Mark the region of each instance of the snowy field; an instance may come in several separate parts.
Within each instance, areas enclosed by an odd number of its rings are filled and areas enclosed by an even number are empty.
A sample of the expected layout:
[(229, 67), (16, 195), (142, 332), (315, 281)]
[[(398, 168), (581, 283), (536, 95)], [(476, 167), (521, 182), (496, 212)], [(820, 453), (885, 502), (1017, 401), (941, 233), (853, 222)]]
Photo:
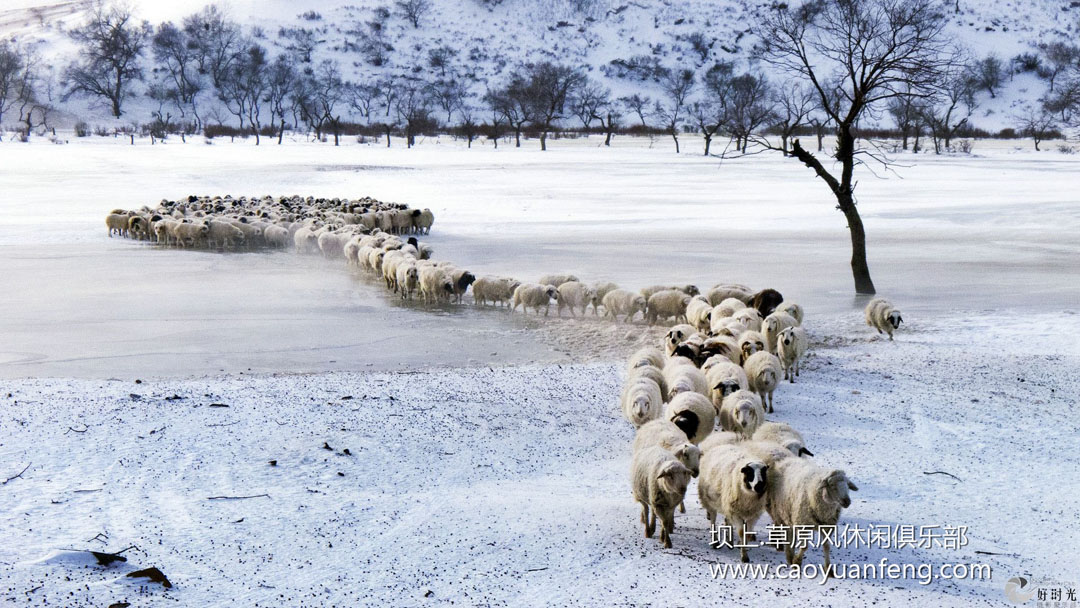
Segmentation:
[[(112, 140), (0, 145), (0, 270), (9, 289), (0, 301), (0, 482), (0, 503), (0, 596), (22, 605), (282, 605), (650, 605), (1006, 605), (1003, 588), (1010, 576), (1080, 585), (1071, 562), (1079, 539), (1075, 436), (1080, 292), (1080, 158), (1027, 151), (1027, 142), (976, 142), (976, 156), (902, 156), (899, 175), (877, 180), (864, 171), (858, 189), (878, 291), (899, 304), (908, 323), (891, 344), (861, 324), (862, 300), (851, 295), (846, 228), (823, 186), (794, 161), (765, 156), (727, 161), (671, 153), (670, 141), (621, 138), (611, 150), (590, 141), (553, 141), (552, 150), (464, 148), (448, 140), (426, 140), (415, 150), (356, 145), (204, 143), (128, 146)], [(907, 580), (793, 581), (713, 580), (708, 565), (737, 563), (737, 552), (708, 549), (708, 527), (692, 484), (670, 551), (643, 537), (628, 482), (631, 430), (616, 408), (623, 356), (658, 332), (596, 320), (525, 320), (492, 310), (401, 306), (378, 286), (335, 263), (288, 254), (224, 254), (172, 251), (105, 236), (105, 213), (191, 194), (363, 196), (433, 208), (435, 254), (481, 274), (508, 274), (526, 279), (561, 270), (634, 288), (657, 282), (738, 282), (774, 287), (805, 305), (813, 353), (798, 384), (778, 389), (776, 417), (804, 431), (819, 462), (845, 469), (861, 488), (840, 523), (968, 526), (968, 545), (958, 550), (842, 548), (833, 553), (840, 563), (989, 564), (993, 581)], [(71, 550), (120, 551), (127, 562), (104, 569)], [(152, 565), (175, 585), (168, 590), (123, 576)], [(756, 548), (752, 560), (779, 565), (781, 553)]]

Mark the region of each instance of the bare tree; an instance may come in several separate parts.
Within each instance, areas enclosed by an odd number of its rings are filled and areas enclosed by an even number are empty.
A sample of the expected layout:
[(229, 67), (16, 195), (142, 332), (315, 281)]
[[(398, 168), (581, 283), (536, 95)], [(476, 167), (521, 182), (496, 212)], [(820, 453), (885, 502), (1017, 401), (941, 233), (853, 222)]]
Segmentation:
[(781, 135), (782, 149), (785, 156), (789, 155), (788, 148), (788, 142), (794, 137), (798, 130), (809, 122), (809, 117), (816, 105), (817, 97), (814, 91), (795, 82), (786, 82), (773, 91), (773, 108), (775, 108), (776, 126)]
[(148, 23), (136, 23), (130, 9), (119, 6), (108, 7), (99, 3), (86, 24), (71, 31), (70, 35), (80, 46), (80, 58), (67, 67), (64, 80), (68, 83), (68, 95), (78, 94), (103, 98), (109, 102), (114, 117), (121, 117), (123, 102), (129, 95), (132, 82), (143, 78), (139, 60), (152, 30)]
[(485, 99), (492, 108), (502, 114), (515, 135), (515, 147), (521, 147), (521, 135), (525, 126), (535, 120), (535, 106), (532, 102), (532, 97), (528, 81), (524, 75), (515, 72), (511, 74), (510, 82), (504, 88), (489, 92)]
[(618, 101), (631, 112), (636, 115), (639, 119), (643, 128), (647, 128), (646, 115), (650, 113), (653, 102), (651, 98), (647, 96), (643, 96), (636, 93), (629, 96), (620, 97)]
[(415, 28), (419, 28), (421, 20), (425, 17), (432, 7), (430, 0), (397, 0), (395, 4), (403, 18), (407, 19)]
[(1041, 142), (1052, 137), (1057, 134), (1057, 127), (1055, 115), (1040, 105), (1033, 107), (1029, 106), (1024, 112), (1013, 117), (1021, 133), (1033, 139), (1035, 150), (1039, 151)]
[(780, 69), (805, 80), (816, 91), (821, 108), (835, 124), (837, 143), (833, 156), (841, 169), (836, 176), (815, 156), (803, 148), (797, 138), (792, 145), (793, 157), (813, 170), (827, 185), (848, 223), (852, 247), (851, 265), (857, 294), (876, 293), (867, 263), (865, 230), (855, 202), (854, 168), (863, 156), (873, 157), (873, 150), (858, 148), (854, 127), (878, 105), (904, 95), (925, 94), (947, 62), (943, 35), (944, 19), (933, 0), (821, 0), (798, 7), (778, 5), (757, 30), (763, 42), (762, 57)]
[(459, 80), (453, 78), (436, 80), (430, 87), (430, 96), (434, 101), (446, 114), (446, 123), (450, 124), (452, 120), (452, 116), (454, 112), (459, 110), (468, 94), (468, 90), (465, 84)]
[(583, 81), (584, 76), (575, 68), (565, 65), (546, 62), (535, 63), (524, 66), (524, 88), (520, 91), (524, 96), (526, 103), (532, 107), (533, 122), (540, 132), (541, 150), (546, 150), (547, 135), (554, 127), (555, 123), (563, 117), (568, 106), (568, 101)]
[(1080, 74), (1059, 84), (1056, 91), (1049, 93), (1044, 101), (1044, 107), (1050, 112), (1059, 116), (1061, 122), (1066, 125), (1077, 122), (1077, 118), (1080, 118)]
[(340, 106), (345, 100), (347, 87), (341, 76), (340, 68), (335, 61), (327, 59), (322, 61), (316, 68), (311, 76), (303, 79), (297, 96), (302, 118), (314, 129), (317, 139), (321, 139), (323, 131), (328, 127), (333, 133), (335, 147), (340, 144), (341, 124)]
[(507, 111), (506, 107), (509, 102), (504, 96), (502, 90), (495, 90), (488, 88), (481, 99), (488, 108), (490, 112), (490, 127), (488, 136), (493, 142), (496, 150), (498, 147), (498, 141), (501, 136), (503, 121), (507, 119)]
[[(20, 48), (7, 40), (0, 40), (0, 125), (2, 125), (4, 117), (14, 106), (18, 100), (19, 92), (21, 88), (20, 84), (24, 71), (24, 58)], [(0, 137), (2, 137), (2, 130), (0, 130)]]
[(984, 89), (990, 94), (991, 98), (996, 98), (995, 89), (1000, 87), (1004, 79), (1004, 67), (1000, 58), (993, 54), (989, 54), (984, 58), (973, 63), (970, 68), (970, 79), (977, 89)]
[(348, 101), (350, 106), (354, 110), (362, 117), (370, 120), (376, 107), (377, 101), (380, 95), (380, 91), (377, 85), (365, 83), (355, 83), (349, 89)]
[(610, 98), (610, 91), (598, 83), (585, 77), (573, 98), (571, 103), (573, 112), (581, 122), (586, 132), (590, 131), (592, 122), (599, 118), (598, 112), (601, 106), (609, 102)]
[(205, 89), (204, 76), (199, 72), (198, 57), (194, 42), (188, 37), (187, 33), (170, 22), (166, 22), (159, 25), (152, 39), (152, 48), (155, 61), (162, 69), (168, 82), (166, 94), (173, 99), (182, 117), (190, 112), (195, 120), (196, 127), (202, 124), (198, 113), (197, 96)]
[(232, 64), (229, 74), (223, 78), (219, 92), (220, 99), (226, 104), (227, 109), (239, 119), (241, 130), (247, 125), (255, 136), (257, 146), (260, 142), (261, 112), (263, 98), (267, 90), (267, 81), (264, 77), (264, 72), (269, 68), (265, 49), (257, 44), (251, 43)]
[(676, 153), (680, 153), (680, 146), (678, 136), (680, 128), (683, 122), (686, 105), (694, 86), (695, 80), (692, 70), (682, 69), (683, 70), (667, 71), (661, 79), (661, 85), (664, 95), (664, 99), (655, 103), (654, 114), (660, 121), (665, 130), (671, 135), (675, 143)]
[(295, 58), (289, 54), (280, 54), (270, 65), (266, 74), (266, 89), (265, 98), (270, 107), (271, 115), (270, 123), (278, 125), (278, 145), (282, 145), (287, 118), (291, 114), (295, 114), (299, 108), (299, 99), (297, 95), (300, 82), (300, 75), (294, 64)]
[(1062, 74), (1080, 67), (1080, 47), (1061, 41), (1038, 45), (1046, 60), (1046, 67), (1045, 72), (1049, 85), (1049, 92), (1054, 93), (1057, 78)]
[[(746, 152), (751, 138), (760, 131), (760, 129), (776, 120), (776, 114), (773, 102), (774, 95), (768, 82), (763, 74), (745, 73), (730, 79), (730, 93), (725, 110), (725, 128), (735, 140), (737, 151)], [(787, 156), (786, 145), (780, 149)]]
[[(910, 137), (914, 134), (920, 122), (920, 108), (917, 97), (905, 95), (890, 100), (887, 109), (889, 115), (893, 120), (900, 133), (902, 142), (902, 150), (908, 150)], [(918, 153), (918, 148), (913, 151)]]
[(921, 111), (921, 118), (928, 128), (934, 143), (935, 153), (940, 155), (943, 145), (946, 150), (951, 149), (951, 140), (965, 127), (977, 106), (974, 85), (957, 64), (940, 71), (936, 83), (931, 87), (932, 96), (916, 102)]
[(216, 4), (210, 4), (200, 11), (183, 19), (183, 29), (196, 56), (201, 74), (209, 74), (214, 87), (220, 87), (223, 79), (242, 50), (244, 43), (240, 26), (228, 19)]
[(431, 88), (425, 83), (418, 81), (411, 81), (402, 86), (396, 104), (396, 112), (400, 120), (404, 125), (407, 145), (410, 149), (415, 143), (416, 135), (435, 124), (432, 118), (432, 97)]
[(15, 49), (22, 56), (20, 61), (21, 71), (17, 73), (13, 80), (14, 92), (13, 96), (14, 100), (9, 109), (14, 111), (18, 116), (18, 122), (22, 125), (23, 139), (29, 139), (35, 127), (46, 126), (53, 109), (49, 103), (47, 96), (42, 95), (44, 89), (47, 93), (48, 86), (43, 81), (40, 70), (41, 61), (35, 52), (28, 47)]
[(473, 104), (465, 101), (459, 109), (460, 120), (458, 125), (461, 135), (465, 137), (467, 142), (467, 146), (470, 150), (472, 142), (478, 137), (479, 133), (480, 125), (477, 121), (477, 110)]
[(704, 155), (709, 156), (713, 137), (720, 131), (724, 123), (722, 107), (714, 98), (707, 93), (703, 93), (701, 98), (690, 103), (687, 108), (687, 113), (694, 125), (702, 135), (704, 140)]

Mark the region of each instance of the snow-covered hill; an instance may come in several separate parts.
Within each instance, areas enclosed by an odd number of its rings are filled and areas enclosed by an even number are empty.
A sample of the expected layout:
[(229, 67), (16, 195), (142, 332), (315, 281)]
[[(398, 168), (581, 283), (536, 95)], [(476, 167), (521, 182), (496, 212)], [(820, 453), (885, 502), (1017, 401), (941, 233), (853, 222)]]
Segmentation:
[[(720, 60), (733, 61), (745, 69), (755, 40), (750, 28), (773, 2), (764, 0), (481, 0), (434, 0), (416, 28), (406, 19), (391, 0), (223, 0), (218, 3), (234, 19), (256, 33), (260, 43), (278, 53), (286, 50), (300, 37), (316, 41), (312, 64), (326, 58), (338, 60), (346, 79), (367, 82), (389, 74), (406, 74), (429, 78), (442, 77), (443, 68), (433, 67), (428, 56), (433, 49), (445, 49), (460, 76), (471, 82), (473, 93), (480, 94), (520, 62), (546, 59), (583, 67), (587, 74), (612, 89), (616, 96), (648, 91), (657, 85), (627, 75), (626, 64), (693, 68), (699, 73)], [(1038, 43), (1075, 38), (1080, 28), (1080, 3), (1069, 0), (942, 0), (941, 10), (949, 15), (949, 33), (976, 58), (994, 53), (1006, 62), (1019, 53), (1033, 52)], [(6, 0), (0, 12), (0, 35), (34, 42), (55, 77), (77, 52), (66, 32), (85, 19), (90, 3), (86, 0)], [(972, 123), (989, 131), (1011, 126), (1008, 117), (1043, 94), (1047, 85), (1033, 74), (1013, 76), (995, 99), (983, 93)], [(176, 22), (205, 6), (207, 0), (135, 1), (136, 15), (155, 24), (168, 20)], [(61, 103), (70, 118), (78, 116), (93, 123), (109, 120), (107, 110), (84, 101)], [(147, 120), (154, 104), (145, 98), (132, 100), (125, 122)], [(361, 48), (374, 37), (388, 50), (381, 65)], [(381, 8), (389, 12), (386, 18), (377, 16)], [(377, 35), (371, 23), (380, 23)]]

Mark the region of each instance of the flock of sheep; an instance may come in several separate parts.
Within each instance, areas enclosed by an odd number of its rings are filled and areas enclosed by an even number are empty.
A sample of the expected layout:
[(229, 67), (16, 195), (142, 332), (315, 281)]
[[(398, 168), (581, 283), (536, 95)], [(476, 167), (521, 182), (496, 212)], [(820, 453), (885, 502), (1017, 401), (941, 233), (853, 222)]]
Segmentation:
[[(766, 413), (774, 413), (774, 393), (784, 379), (794, 384), (808, 345), (803, 309), (771, 288), (756, 292), (737, 284), (718, 284), (703, 295), (696, 286), (658, 285), (631, 292), (607, 281), (589, 286), (571, 274), (546, 275), (531, 284), (504, 277), (475, 275), (448, 262), (431, 260), (432, 248), (409, 235), (429, 233), (435, 218), (429, 209), (417, 210), (368, 198), (358, 199), (192, 197), (180, 201), (163, 201), (156, 209), (114, 210), (105, 220), (110, 233), (181, 247), (240, 248), (293, 246), (297, 252), (344, 259), (347, 265), (372, 273), (405, 301), (419, 297), (426, 303), (461, 303), (471, 286), (473, 302), (548, 314), (552, 303), (574, 315), (604, 308), (604, 316), (630, 323), (640, 314), (649, 325), (672, 319), (676, 323), (664, 336), (662, 348), (646, 347), (632, 355), (620, 401), (623, 414), (637, 429), (633, 444), (632, 487), (647, 537), (652, 537), (659, 518), (661, 543), (670, 548), (676, 508), (681, 508), (691, 477), (698, 477), (698, 495), (715, 532), (718, 513), (740, 542), (741, 560), (748, 561), (747, 546), (759, 517), (766, 512), (783, 535), (775, 545), (785, 551), (788, 564), (800, 564), (807, 548), (805, 542), (796, 555), (795, 528), (805, 526), (817, 531), (836, 524), (856, 487), (843, 471), (815, 465), (802, 435), (787, 423), (766, 420)], [(866, 323), (891, 339), (903, 318), (887, 300), (874, 299), (865, 309)], [(828, 537), (822, 539), (826, 572), (831, 561)]]
[[(634, 498), (640, 503), (645, 536), (651, 538), (660, 519), (660, 542), (670, 548), (676, 508), (682, 508), (690, 478), (697, 477), (698, 496), (712, 526), (709, 544), (738, 546), (742, 562), (747, 562), (756, 523), (766, 511), (774, 523), (767, 543), (784, 550), (788, 564), (801, 564), (809, 543), (795, 537), (796, 528), (818, 533), (837, 524), (841, 511), (851, 504), (849, 493), (858, 489), (842, 470), (820, 466), (812, 461), (802, 434), (785, 422), (766, 420), (766, 413), (774, 412), (774, 392), (785, 378), (794, 384), (807, 348), (803, 308), (770, 289), (754, 293), (743, 285), (718, 285), (703, 296), (690, 287), (662, 290), (648, 297), (646, 309), (652, 311), (655, 297), (664, 294), (658, 315), (677, 311), (676, 324), (664, 337), (662, 347), (646, 347), (631, 355), (621, 399), (622, 414), (637, 428), (632, 449), (631, 481)], [(902, 320), (900, 312), (884, 299), (875, 299), (865, 308), (866, 323), (891, 337)], [(826, 573), (830, 567), (830, 538), (821, 535)], [(724, 538), (718, 536), (717, 515), (724, 517)]]
[(384, 203), (371, 198), (354, 199), (299, 197), (225, 197), (190, 196), (180, 201), (163, 200), (155, 209), (146, 206), (136, 211), (115, 209), (105, 218), (109, 236), (116, 235), (184, 248), (206, 248), (226, 250), (293, 247), (302, 252), (321, 252), (330, 257), (343, 257), (345, 243), (354, 236), (379, 231), (396, 234), (428, 234), (435, 218), (429, 209), (410, 209), (404, 205)]

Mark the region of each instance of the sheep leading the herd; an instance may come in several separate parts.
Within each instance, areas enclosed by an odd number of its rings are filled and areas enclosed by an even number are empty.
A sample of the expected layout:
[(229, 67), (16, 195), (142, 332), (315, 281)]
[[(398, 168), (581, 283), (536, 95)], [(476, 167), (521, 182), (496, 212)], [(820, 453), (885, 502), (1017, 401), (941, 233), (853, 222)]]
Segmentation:
[[(728, 547), (738, 538), (741, 561), (749, 561), (746, 539), (753, 536), (756, 523), (766, 512), (782, 533), (777, 549), (783, 549), (788, 564), (801, 564), (806, 550), (806, 538), (796, 538), (793, 528), (798, 527), (817, 533), (837, 524), (842, 510), (851, 505), (849, 493), (858, 489), (844, 471), (816, 464), (802, 434), (787, 423), (765, 418), (775, 410), (773, 397), (784, 379), (794, 383), (809, 344), (802, 305), (784, 300), (780, 293), (771, 289), (754, 292), (742, 285), (720, 284), (702, 296), (683, 288), (653, 287), (637, 296), (646, 300), (649, 320), (674, 316), (676, 324), (664, 336), (659, 346), (640, 349), (630, 357), (622, 403), (623, 415), (637, 428), (632, 450), (631, 478), (634, 497), (642, 506), (642, 520), (647, 538), (655, 531), (649, 513), (661, 520), (661, 543), (670, 548), (675, 504), (682, 504), (687, 490), (685, 469), (697, 478), (698, 497), (716, 535), (718, 514), (726, 526)], [(888, 302), (878, 299), (866, 306), (866, 323), (890, 336), (900, 324), (900, 313)], [(825, 572), (829, 572), (831, 548), (826, 537), (822, 537)]]

